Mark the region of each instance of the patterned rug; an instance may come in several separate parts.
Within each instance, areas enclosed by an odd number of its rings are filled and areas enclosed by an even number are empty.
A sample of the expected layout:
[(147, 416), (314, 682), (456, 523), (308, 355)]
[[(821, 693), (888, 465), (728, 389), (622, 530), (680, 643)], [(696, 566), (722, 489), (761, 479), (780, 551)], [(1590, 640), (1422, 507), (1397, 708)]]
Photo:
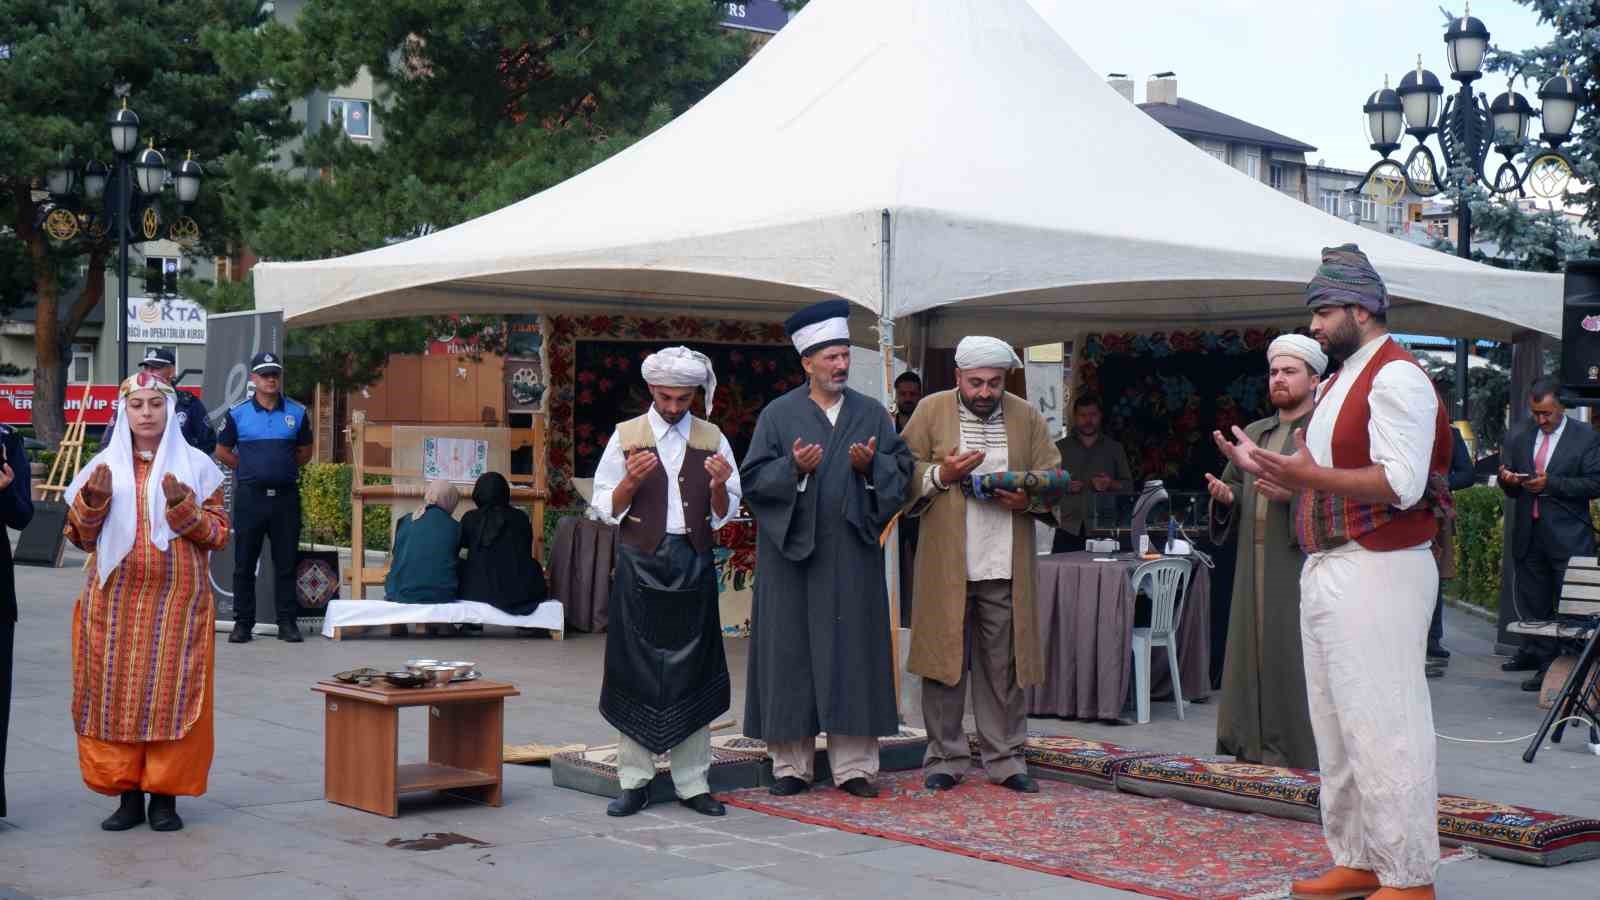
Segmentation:
[(1124, 795), (1056, 781), (1040, 781), (1040, 794), (1021, 794), (989, 784), (977, 768), (954, 790), (940, 793), (923, 788), (921, 772), (881, 773), (877, 782), (883, 795), (875, 800), (861, 800), (834, 788), (816, 789), (791, 797), (774, 797), (761, 788), (722, 795), (728, 804), (818, 825), (900, 841), (1158, 897), (1198, 900), (1282, 895), (1290, 879), (1315, 875), (1332, 865), (1319, 826), (1297, 821), (1204, 808), (1176, 801)]

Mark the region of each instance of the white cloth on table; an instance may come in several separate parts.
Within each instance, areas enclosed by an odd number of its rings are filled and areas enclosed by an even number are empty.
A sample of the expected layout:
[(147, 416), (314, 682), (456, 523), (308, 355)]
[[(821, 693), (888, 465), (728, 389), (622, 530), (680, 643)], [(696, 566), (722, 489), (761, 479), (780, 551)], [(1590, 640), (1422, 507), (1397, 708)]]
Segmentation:
[[(712, 760), (710, 727), (706, 726), (696, 731), (667, 751), (676, 794), (681, 799), (687, 799), (710, 792), (708, 775)], [(619, 734), (617, 761), (620, 786), (624, 789), (635, 789), (647, 786), (655, 776), (657, 756), (625, 734)]]
[(400, 603), (381, 600), (331, 600), (324, 612), (323, 636), (332, 638), (335, 628), (400, 624), (470, 624), (533, 628), (560, 631), (564, 630), (564, 611), (560, 600), (545, 600), (529, 615), (511, 615), (487, 603), (462, 600), (449, 603), (426, 604)]
[(1353, 542), (1333, 551), (1309, 556), (1301, 574), (1300, 618), (1310, 717), (1318, 753), (1321, 780), (1320, 803), (1326, 838), (1335, 864), (1375, 872), (1384, 886), (1399, 888), (1432, 884), (1440, 853), (1437, 825), (1436, 747), (1431, 701), (1424, 670), (1426, 640), (1438, 582), (1437, 563), (1426, 547), (1387, 552), (1370, 551)]
[[(1399, 499), (1398, 507), (1405, 510), (1416, 505), (1426, 490), (1438, 408), (1438, 394), (1420, 366), (1396, 360), (1384, 366), (1375, 376), (1369, 398), (1371, 416), (1368, 426), (1371, 460), (1382, 467), (1387, 481)], [(1321, 466), (1332, 466), (1332, 441), (1335, 424), (1350, 389), (1389, 336), (1385, 335), (1364, 345), (1346, 361), (1331, 385), (1325, 382), (1318, 403), (1306, 431), (1306, 444), (1313, 458)]]
[[(666, 532), (672, 534), (687, 534), (688, 530), (683, 517), (683, 505), (678, 480), (686, 454), (691, 430), (691, 419), (687, 414), (676, 423), (667, 423), (652, 405), (646, 415), (656, 440), (656, 452), (667, 478)], [(631, 506), (615, 512), (611, 510), (613, 493), (626, 475), (626, 461), (618, 434), (614, 431), (609, 439), (595, 473), (591, 505), (607, 524), (618, 524)], [(733, 469), (725, 486), (729, 497), (728, 507), (724, 515), (717, 515), (713, 509), (712, 531), (722, 528), (737, 512), (742, 494), (739, 472), (729, 443), (723, 435), (717, 452)]]

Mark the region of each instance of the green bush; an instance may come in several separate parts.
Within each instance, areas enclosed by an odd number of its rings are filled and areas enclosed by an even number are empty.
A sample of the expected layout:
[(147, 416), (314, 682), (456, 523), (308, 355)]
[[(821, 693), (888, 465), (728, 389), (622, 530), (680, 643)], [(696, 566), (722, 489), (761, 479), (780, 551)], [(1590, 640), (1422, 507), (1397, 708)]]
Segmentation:
[(1456, 590), (1458, 599), (1491, 610), (1498, 609), (1504, 536), (1502, 508), (1503, 494), (1496, 486), (1475, 486), (1455, 492), (1456, 519), (1455, 528), (1455, 550), (1457, 567)]
[[(345, 547), (350, 546), (352, 517), (351, 490), (352, 469), (348, 464), (312, 463), (302, 467), (299, 482), (303, 516), (302, 541)], [(367, 549), (387, 552), (390, 548), (391, 508), (388, 504), (367, 504), (364, 509), (364, 542)], [(366, 484), (385, 484), (391, 482), (387, 477), (367, 475)]]

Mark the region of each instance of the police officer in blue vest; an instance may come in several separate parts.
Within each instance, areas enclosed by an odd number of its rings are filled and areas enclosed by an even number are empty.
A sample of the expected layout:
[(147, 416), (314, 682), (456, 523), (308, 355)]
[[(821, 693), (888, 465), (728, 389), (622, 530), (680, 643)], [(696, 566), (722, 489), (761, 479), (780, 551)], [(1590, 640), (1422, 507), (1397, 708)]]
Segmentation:
[(250, 642), (256, 615), (256, 570), (264, 538), (271, 541), (279, 640), (302, 642), (296, 619), (298, 607), (294, 576), (301, 523), (301, 508), (297, 483), (299, 468), (311, 458), (313, 437), (305, 406), (282, 394), (282, 364), (278, 353), (264, 352), (256, 354), (250, 361), (253, 396), (230, 408), (218, 440), (215, 457), (235, 470), (234, 513), (235, 570), (233, 584), (235, 620), (229, 643)]
[[(208, 411), (199, 397), (186, 390), (177, 390), (176, 414), (182, 435), (190, 445), (210, 456), (214, 451), (217, 443), (217, 436), (209, 420)], [(174, 384), (175, 360), (174, 351), (168, 348), (148, 347), (139, 365), (144, 370), (156, 376), (169, 384)], [(108, 441), (113, 431), (118, 411), (114, 405), (105, 433)]]

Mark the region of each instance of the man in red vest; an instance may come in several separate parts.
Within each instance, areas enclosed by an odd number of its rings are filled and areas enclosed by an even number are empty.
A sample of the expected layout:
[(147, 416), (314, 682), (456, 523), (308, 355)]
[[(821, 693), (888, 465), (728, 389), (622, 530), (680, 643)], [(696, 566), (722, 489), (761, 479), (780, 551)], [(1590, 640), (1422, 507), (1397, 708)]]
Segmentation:
[(1313, 336), (1342, 368), (1319, 388), (1319, 401), (1291, 456), (1256, 447), (1236, 428), (1237, 445), (1218, 440), (1230, 458), (1262, 481), (1294, 492), (1292, 523), (1307, 558), (1301, 573), (1301, 626), (1309, 709), (1321, 770), (1321, 813), (1335, 868), (1319, 878), (1292, 884), (1292, 897), (1313, 900), (1372, 896), (1376, 900), (1431, 900), (1438, 857), (1436, 760), (1431, 703), (1424, 672), (1426, 639), (1439, 577), (1431, 545), (1451, 504), (1446, 481), (1452, 444), (1448, 425), (1435, 388), (1411, 354), (1388, 336), (1385, 285), (1357, 246), (1324, 248), (1322, 265), (1306, 289)]

